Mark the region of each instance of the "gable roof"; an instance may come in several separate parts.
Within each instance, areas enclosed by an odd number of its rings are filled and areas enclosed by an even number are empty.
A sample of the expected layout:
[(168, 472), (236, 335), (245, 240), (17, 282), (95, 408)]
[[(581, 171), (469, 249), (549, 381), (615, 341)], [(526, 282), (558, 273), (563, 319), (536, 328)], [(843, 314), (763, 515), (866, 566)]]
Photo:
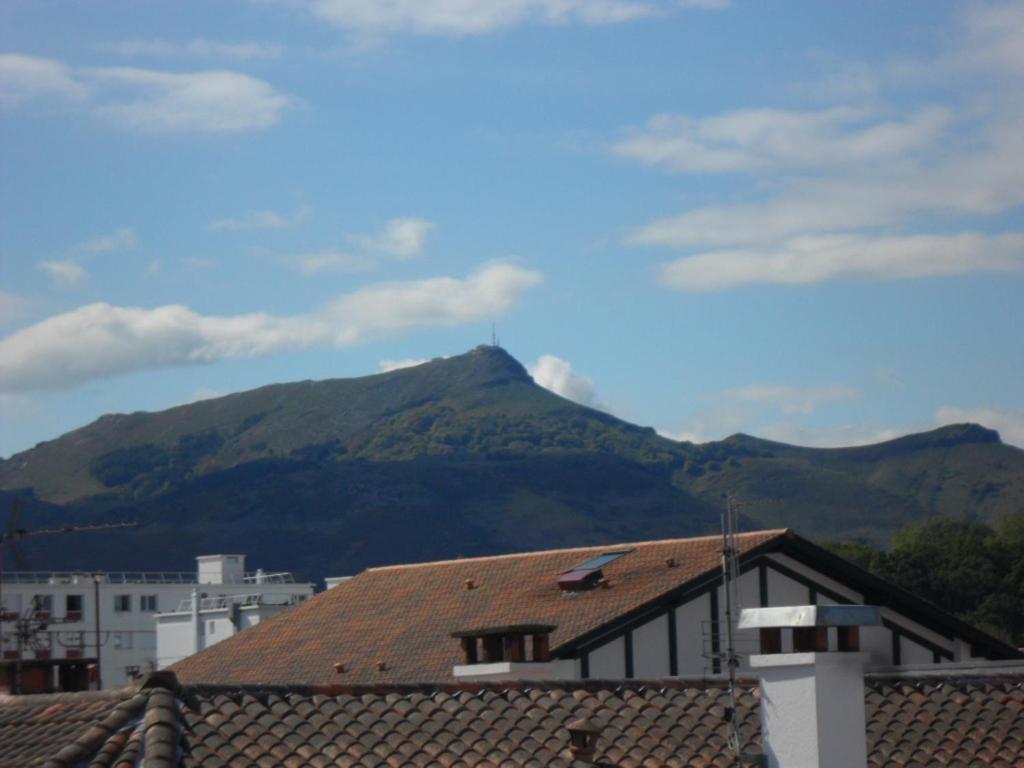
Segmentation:
[[(103, 768), (137, 765), (142, 756), (148, 768), (221, 768), (232, 765), (273, 766), (455, 766), (540, 765), (558, 768), (576, 766), (568, 747), (568, 723), (583, 717), (600, 728), (596, 751), (600, 764), (632, 768), (643, 766), (729, 766), (723, 716), (729, 699), (723, 684), (680, 680), (377, 687), (180, 687), (166, 676), (150, 687), (122, 692), (0, 697), (0, 768), (68, 768), (80, 764)], [(864, 686), (869, 767), (899, 768), (929, 765), (1014, 766), (1024, 752), (1024, 674), (979, 677), (943, 677), (923, 679), (869, 678)], [(745, 751), (761, 751), (758, 689), (745, 682), (738, 693), (738, 723)], [(70, 735), (64, 727), (74, 719), (80, 731)]]
[[(720, 536), (703, 537), (568, 549), (372, 568), (272, 619), (263, 622), (172, 666), (184, 683), (287, 684), (371, 684), (450, 680), (453, 666), (463, 662), (455, 632), (513, 625), (554, 625), (550, 646), (554, 652), (698, 578), (718, 571), (721, 552)], [(602, 568), (610, 588), (563, 593), (557, 583), (559, 575), (594, 557), (623, 549), (633, 550)], [(787, 529), (739, 534), (739, 553), (747, 554), (787, 535)], [(345, 665), (343, 676), (334, 671), (336, 661)]]

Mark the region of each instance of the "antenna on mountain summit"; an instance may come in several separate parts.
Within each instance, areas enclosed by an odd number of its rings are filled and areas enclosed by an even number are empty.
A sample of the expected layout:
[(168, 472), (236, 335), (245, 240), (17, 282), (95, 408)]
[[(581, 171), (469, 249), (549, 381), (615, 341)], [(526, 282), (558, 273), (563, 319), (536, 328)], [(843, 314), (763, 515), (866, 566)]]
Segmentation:
[(496, 323), (492, 322), (492, 344), (491, 342), (492, 347), (500, 347), (499, 340), (496, 333)]

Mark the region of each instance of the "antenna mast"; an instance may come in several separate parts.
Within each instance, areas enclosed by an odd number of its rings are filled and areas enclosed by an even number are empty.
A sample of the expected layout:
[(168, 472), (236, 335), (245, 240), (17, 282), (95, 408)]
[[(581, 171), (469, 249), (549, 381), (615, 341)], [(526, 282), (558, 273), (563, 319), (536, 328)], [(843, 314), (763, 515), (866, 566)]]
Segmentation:
[(721, 558), (723, 585), (725, 601), (726, 649), (725, 657), (728, 670), (729, 708), (727, 716), (728, 724), (728, 746), (735, 756), (735, 765), (742, 766), (741, 744), (737, 716), (736, 675), (739, 660), (735, 650), (734, 635), (734, 612), (739, 610), (740, 604), (738, 589), (739, 572), (738, 561), (736, 508), (738, 504), (730, 493), (727, 497), (725, 508), (722, 513), (722, 549)]

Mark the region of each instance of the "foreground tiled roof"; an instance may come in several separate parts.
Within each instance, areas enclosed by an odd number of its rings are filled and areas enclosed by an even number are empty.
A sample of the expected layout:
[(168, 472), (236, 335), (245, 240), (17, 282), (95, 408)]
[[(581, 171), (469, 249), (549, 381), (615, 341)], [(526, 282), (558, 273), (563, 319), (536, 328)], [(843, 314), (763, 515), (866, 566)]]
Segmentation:
[[(720, 684), (674, 680), (623, 683), (588, 681), (579, 683), (327, 689), (288, 687), (159, 687), (113, 694), (7, 697), (0, 701), (0, 766), (67, 768), (74, 766), (135, 766), (144, 756), (146, 768), (249, 766), (444, 766), (452, 768), (499, 766), (574, 767), (566, 725), (582, 716), (601, 726), (596, 752), (601, 765), (637, 768), (644, 766), (727, 766), (723, 723), (727, 694)], [(868, 761), (870, 768), (923, 768), (933, 766), (1020, 768), (1024, 746), (1024, 675), (912, 680), (869, 679), (866, 694)], [(740, 689), (738, 716), (746, 751), (760, 751), (757, 690), (749, 682)], [(82, 733), (69, 736), (66, 726), (75, 715)], [(115, 728), (127, 711), (132, 716)]]
[[(241, 684), (369, 684), (451, 680), (453, 664), (461, 663), (458, 643), (450, 637), (452, 632), (510, 625), (544, 624), (557, 626), (551, 637), (552, 649), (559, 647), (719, 567), (721, 538), (708, 537), (560, 550), (369, 569), (276, 618), (263, 622), (173, 666), (182, 682)], [(621, 549), (634, 550), (602, 569), (611, 587), (576, 593), (562, 593), (557, 584), (558, 575), (597, 555)], [(786, 529), (740, 534), (738, 546), (742, 554), (788, 535)], [(334, 663), (344, 663), (344, 675), (335, 674)], [(665, 565), (672, 558), (675, 568)]]

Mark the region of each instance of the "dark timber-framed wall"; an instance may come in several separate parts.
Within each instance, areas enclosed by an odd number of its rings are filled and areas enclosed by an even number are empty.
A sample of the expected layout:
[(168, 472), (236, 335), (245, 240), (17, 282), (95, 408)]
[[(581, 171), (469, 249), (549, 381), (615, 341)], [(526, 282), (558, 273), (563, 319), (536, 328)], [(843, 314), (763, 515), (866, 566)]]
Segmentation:
[[(724, 607), (720, 573), (710, 572), (558, 650), (558, 656), (579, 658), (582, 677), (653, 676), (697, 676), (721, 674), (725, 641), (722, 626)], [(927, 615), (927, 611), (900, 611), (905, 605), (891, 606), (884, 600), (876, 582), (866, 584), (850, 579), (845, 569), (821, 568), (832, 564), (826, 559), (808, 563), (800, 547), (750, 553), (741, 563), (741, 588), (745, 606), (863, 603), (883, 605), (884, 626), (868, 630), (865, 634), (874, 654), (872, 663), (880, 665), (923, 662), (936, 663), (957, 659), (957, 648), (973, 645), (976, 638), (960, 631), (962, 623), (944, 615)], [(741, 656), (754, 650), (752, 638), (741, 633), (737, 645)], [(990, 658), (1008, 658), (1003, 647), (974, 648)], [(884, 584), (887, 593), (900, 593), (893, 587)], [(993, 640), (969, 626), (974, 635)], [(651, 632), (655, 622), (661, 636)]]

